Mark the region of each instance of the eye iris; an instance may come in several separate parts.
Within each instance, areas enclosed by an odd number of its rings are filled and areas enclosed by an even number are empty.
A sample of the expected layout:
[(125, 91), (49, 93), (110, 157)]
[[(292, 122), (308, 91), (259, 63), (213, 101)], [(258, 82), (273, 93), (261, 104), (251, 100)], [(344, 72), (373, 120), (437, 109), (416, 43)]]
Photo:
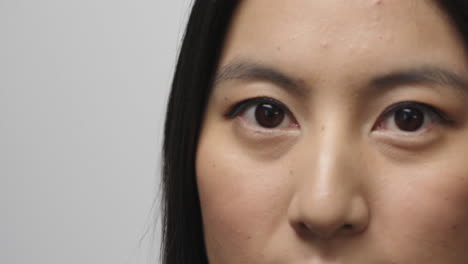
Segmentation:
[(399, 110), (395, 112), (395, 122), (399, 129), (403, 130), (404, 131), (413, 132), (421, 128), (424, 123), (424, 115), (420, 110), (413, 108), (405, 108)]
[(255, 117), (258, 124), (266, 128), (272, 128), (276, 127), (281, 124), (285, 117), (285, 113), (284, 112), (281, 108), (271, 104), (267, 103), (263, 103), (258, 105), (255, 110)]

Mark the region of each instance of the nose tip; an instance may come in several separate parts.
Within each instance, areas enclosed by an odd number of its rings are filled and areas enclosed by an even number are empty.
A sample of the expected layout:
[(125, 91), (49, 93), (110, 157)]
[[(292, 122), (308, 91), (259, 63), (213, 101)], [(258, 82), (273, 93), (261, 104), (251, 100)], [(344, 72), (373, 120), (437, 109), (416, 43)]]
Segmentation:
[(307, 211), (303, 211), (292, 223), (294, 228), (298, 234), (305, 238), (323, 240), (330, 240), (338, 237), (355, 236), (363, 232), (368, 227), (369, 216), (365, 201), (361, 199), (352, 199), (347, 203), (343, 203), (341, 208), (325, 203), (320, 203), (314, 208), (309, 207)]

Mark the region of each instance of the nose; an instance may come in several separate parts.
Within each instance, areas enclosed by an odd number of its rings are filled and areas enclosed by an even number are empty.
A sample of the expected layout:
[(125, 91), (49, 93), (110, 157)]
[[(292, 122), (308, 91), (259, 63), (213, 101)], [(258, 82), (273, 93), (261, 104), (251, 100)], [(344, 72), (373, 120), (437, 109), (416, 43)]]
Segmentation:
[(361, 156), (356, 154), (357, 147), (343, 142), (344, 137), (334, 136), (322, 137), (314, 151), (303, 150), (311, 154), (312, 159), (304, 159), (296, 176), (301, 179), (298, 183), (288, 212), (290, 224), (300, 236), (312, 239), (329, 240), (339, 237), (354, 236), (362, 233), (368, 226), (370, 213), (362, 185), (364, 171), (361, 165)]

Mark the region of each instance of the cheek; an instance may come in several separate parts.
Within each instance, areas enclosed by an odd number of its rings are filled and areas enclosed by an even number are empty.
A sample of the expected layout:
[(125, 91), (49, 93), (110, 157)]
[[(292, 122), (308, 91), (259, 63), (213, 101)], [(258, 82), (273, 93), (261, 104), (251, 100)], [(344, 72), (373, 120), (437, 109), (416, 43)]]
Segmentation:
[(457, 158), (427, 166), (419, 166), (413, 169), (399, 170), (394, 171), (391, 175), (404, 175), (394, 177), (394, 187), (387, 188), (383, 196), (388, 197), (387, 204), (383, 201), (381, 211), (385, 213), (376, 220), (381, 237), (376, 240), (386, 244), (380, 248), (398, 249), (403, 260), (411, 259), (421, 263), (468, 263), (468, 255), (465, 250), (468, 243), (468, 167), (464, 160)]
[[(241, 147), (231, 144), (232, 140), (224, 140), (218, 137), (208, 135), (209, 141), (201, 139), (197, 154), (196, 167), (197, 181), (203, 218), (205, 241), (210, 259), (221, 259), (223, 263), (247, 263), (247, 259), (261, 259), (262, 248), (266, 247), (275, 232), (287, 216), (287, 212), (289, 197), (288, 184), (290, 184), (287, 178), (288, 173), (287, 166), (282, 166), (280, 160), (271, 165), (250, 157)], [(259, 256), (252, 256), (252, 254), (259, 254)]]

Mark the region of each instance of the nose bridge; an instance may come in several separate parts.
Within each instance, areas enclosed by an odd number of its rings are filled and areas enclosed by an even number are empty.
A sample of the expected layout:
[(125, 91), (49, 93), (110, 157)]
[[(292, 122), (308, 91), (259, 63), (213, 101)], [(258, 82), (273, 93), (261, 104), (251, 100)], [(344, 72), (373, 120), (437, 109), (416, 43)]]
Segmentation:
[[(336, 121), (332, 121), (327, 124), (326, 123), (321, 126), (320, 132), (317, 132), (318, 136), (314, 137), (314, 141), (312, 144), (317, 146), (315, 155), (311, 153), (311, 157), (316, 157), (315, 160), (309, 161), (308, 164), (313, 165), (310, 167), (315, 167), (315, 171), (314, 175), (308, 175), (308, 178), (314, 182), (317, 188), (317, 193), (321, 193), (321, 191), (325, 191), (330, 188), (345, 189), (348, 188), (338, 188), (337, 184), (347, 179), (344, 176), (342, 172), (347, 171), (352, 163), (353, 157), (350, 152), (353, 148), (351, 147), (353, 140), (348, 133), (343, 133), (350, 130), (346, 128), (346, 124), (340, 124)], [(340, 187), (344, 187), (341, 183)], [(325, 188), (323, 190), (319, 187)]]
[[(357, 177), (352, 175), (354, 170), (356, 170), (359, 163), (359, 139), (355, 137), (352, 131), (356, 129), (349, 120), (343, 110), (343, 114), (338, 113), (324, 117), (320, 124), (320, 129), (317, 127), (313, 133), (306, 139), (307, 143), (303, 145), (307, 148), (307, 157), (304, 161), (305, 165), (309, 167), (307, 171), (312, 172), (305, 175), (306, 181), (310, 181), (311, 185), (315, 186), (315, 194), (319, 196), (333, 191), (337, 194), (349, 192), (356, 183)], [(316, 146), (311, 149), (310, 146)]]
[(306, 156), (302, 161), (301, 180), (294, 198), (294, 211), (292, 219), (296, 226), (305, 230), (309, 233), (322, 238), (329, 238), (341, 233), (357, 233), (361, 231), (367, 226), (368, 216), (368, 210), (365, 199), (361, 191), (360, 159), (358, 139), (352, 138), (347, 122), (340, 122), (335, 118), (331, 118), (329, 123), (323, 122), (319, 129), (310, 138), (309, 143), (304, 144)]

